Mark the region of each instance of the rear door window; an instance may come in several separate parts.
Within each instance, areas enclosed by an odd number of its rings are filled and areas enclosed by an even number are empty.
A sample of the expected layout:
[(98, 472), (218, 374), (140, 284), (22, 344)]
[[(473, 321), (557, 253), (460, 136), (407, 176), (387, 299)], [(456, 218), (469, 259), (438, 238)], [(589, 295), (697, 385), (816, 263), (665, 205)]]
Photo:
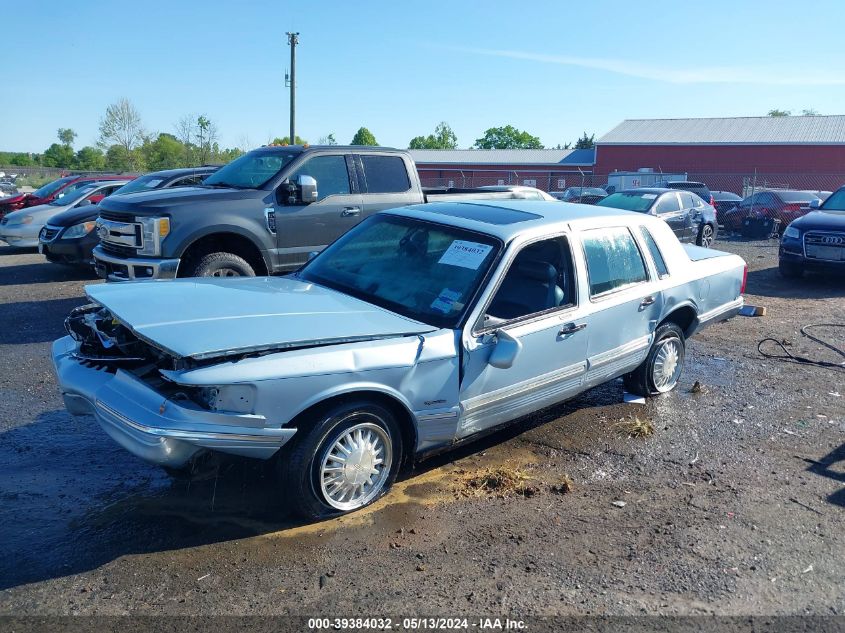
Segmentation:
[(399, 193), (408, 191), (410, 187), (410, 182), (404, 160), (398, 156), (361, 155), (360, 157), (363, 168), (368, 193)]
[(668, 276), (669, 272), (661, 252), (657, 244), (649, 230), (645, 227), (641, 225), (640, 229), (655, 266), (656, 271), (661, 279)]
[(583, 243), (589, 281), (591, 297), (596, 297), (644, 282), (648, 279), (642, 255), (629, 229), (623, 227), (590, 230), (583, 233)]

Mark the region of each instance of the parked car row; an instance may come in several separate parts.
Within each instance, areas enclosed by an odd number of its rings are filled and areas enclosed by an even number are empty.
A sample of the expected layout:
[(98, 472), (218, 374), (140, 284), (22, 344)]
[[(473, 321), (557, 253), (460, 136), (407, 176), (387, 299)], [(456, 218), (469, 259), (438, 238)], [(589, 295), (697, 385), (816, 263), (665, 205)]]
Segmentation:
[(16, 195), (8, 196), (0, 199), (0, 218), (10, 212), (30, 207), (47, 204), (72, 193), (78, 189), (96, 182), (107, 181), (128, 181), (133, 179), (135, 175), (87, 175), (73, 175), (60, 178), (45, 185), (31, 193), (20, 193)]
[(807, 270), (837, 275), (841, 278), (845, 272), (845, 186), (825, 198), (824, 202), (812, 203), (812, 210), (794, 220), (783, 230), (779, 251), (779, 272), (787, 278), (800, 278)]

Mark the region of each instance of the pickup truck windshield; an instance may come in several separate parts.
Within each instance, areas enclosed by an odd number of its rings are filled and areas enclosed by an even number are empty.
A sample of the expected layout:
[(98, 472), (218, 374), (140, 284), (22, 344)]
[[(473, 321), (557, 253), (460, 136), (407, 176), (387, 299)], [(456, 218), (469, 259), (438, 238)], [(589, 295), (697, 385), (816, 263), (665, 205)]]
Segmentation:
[(226, 165), (210, 176), (203, 182), (203, 186), (212, 186), (242, 188), (259, 188), (268, 182), (299, 154), (294, 151), (286, 152), (269, 150), (255, 150), (244, 155)]
[(499, 251), (500, 245), (496, 238), (447, 226), (412, 219), (379, 215), (366, 220), (335, 242), (297, 274), (302, 279), (329, 287), (415, 320), (441, 327), (455, 328)]

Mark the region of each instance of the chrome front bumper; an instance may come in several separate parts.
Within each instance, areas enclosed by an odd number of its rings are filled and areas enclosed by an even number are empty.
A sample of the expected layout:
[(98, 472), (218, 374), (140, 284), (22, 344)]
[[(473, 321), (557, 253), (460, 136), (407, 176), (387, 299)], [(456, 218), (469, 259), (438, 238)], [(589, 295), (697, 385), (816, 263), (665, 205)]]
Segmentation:
[(255, 415), (227, 414), (185, 407), (163, 397), (130, 373), (119, 369), (115, 374), (82, 365), (75, 357), (76, 343), (71, 337), (64, 337), (53, 344), (52, 353), (54, 365), (66, 407), (72, 415), (93, 415), (106, 433), (127, 450), (146, 461), (170, 467), (183, 467), (198, 453), (209, 450), (262, 459), (269, 459), (296, 434), (296, 429), (268, 427), (266, 417)]
[(96, 246), (93, 251), (96, 273), (102, 278), (112, 281), (122, 281), (160, 279), (171, 279), (176, 278), (180, 259), (130, 258), (119, 257), (106, 252), (101, 246)]

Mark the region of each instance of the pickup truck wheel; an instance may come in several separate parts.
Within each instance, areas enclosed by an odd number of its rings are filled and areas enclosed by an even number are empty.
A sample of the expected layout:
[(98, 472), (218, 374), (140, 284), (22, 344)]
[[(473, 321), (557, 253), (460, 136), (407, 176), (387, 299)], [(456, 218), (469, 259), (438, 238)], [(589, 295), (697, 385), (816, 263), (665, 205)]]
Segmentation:
[(685, 355), (684, 333), (679, 326), (672, 322), (663, 324), (656, 329), (654, 341), (645, 360), (636, 370), (624, 376), (624, 384), (627, 391), (641, 396), (653, 396), (670, 391), (675, 388), (682, 373)]
[(711, 247), (714, 240), (714, 230), (711, 224), (703, 224), (700, 229), (696, 241), (697, 245), (707, 248)]
[(289, 502), (293, 510), (302, 517), (313, 520), (353, 511), (367, 506), (385, 494), (395, 480), (400, 466), (402, 454), (402, 437), (398, 424), (390, 411), (376, 404), (364, 401), (339, 404), (321, 415), (310, 428), (302, 428), (300, 437), (290, 450), (279, 455), (279, 464)]
[(804, 270), (802, 265), (798, 263), (781, 260), (779, 260), (778, 267), (780, 275), (786, 278), (793, 279), (801, 278), (804, 274)]
[(248, 262), (242, 258), (231, 253), (220, 252), (216, 252), (205, 255), (195, 262), (193, 266), (189, 270), (188, 276), (193, 277), (255, 277), (255, 272)]

